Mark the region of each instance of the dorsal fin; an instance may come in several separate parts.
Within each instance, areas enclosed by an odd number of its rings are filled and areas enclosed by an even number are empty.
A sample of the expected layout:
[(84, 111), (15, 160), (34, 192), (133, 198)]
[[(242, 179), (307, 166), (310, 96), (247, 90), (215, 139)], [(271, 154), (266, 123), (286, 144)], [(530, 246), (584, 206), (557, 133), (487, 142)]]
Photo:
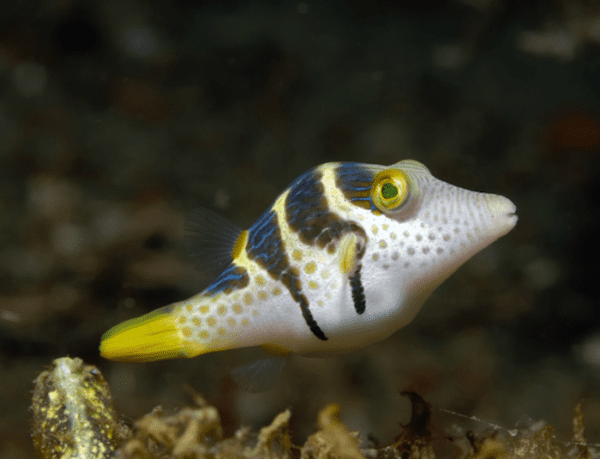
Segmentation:
[(184, 227), (184, 236), (183, 241), (187, 256), (197, 269), (213, 280), (226, 269), (232, 261), (232, 254), (242, 230), (235, 225), (219, 215), (205, 208), (198, 208), (189, 212), (186, 216)]

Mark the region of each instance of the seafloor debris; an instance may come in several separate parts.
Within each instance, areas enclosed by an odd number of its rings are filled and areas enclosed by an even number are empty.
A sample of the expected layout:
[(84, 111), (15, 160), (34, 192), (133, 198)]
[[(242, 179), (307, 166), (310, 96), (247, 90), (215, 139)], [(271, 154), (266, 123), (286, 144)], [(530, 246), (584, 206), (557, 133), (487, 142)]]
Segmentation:
[(33, 441), (38, 452), (45, 459), (81, 459), (86, 458), (105, 459), (111, 457), (118, 442), (119, 426), (108, 385), (97, 368), (93, 366), (85, 365), (81, 359), (64, 357), (54, 361), (51, 368), (41, 373), (35, 381), (32, 404), (33, 418)]
[(362, 448), (359, 432), (351, 432), (339, 419), (340, 406), (334, 404), (326, 406), (318, 415), (318, 431), (309, 437), (302, 447), (293, 445), (289, 431), (291, 412), (287, 410), (277, 415), (270, 424), (253, 435), (248, 427), (241, 428), (230, 438), (224, 438), (219, 413), (200, 396), (192, 392), (196, 407), (184, 407), (175, 413), (167, 413), (160, 406), (134, 422), (131, 429), (119, 424), (105, 380), (95, 367), (84, 365), (80, 359), (60, 358), (37, 378), (33, 398), (33, 438), (37, 449), (43, 459), (222, 459), (230, 458), (299, 459), (435, 459), (435, 445), (452, 448), (454, 459), (591, 459), (599, 456), (595, 448), (587, 444), (584, 435), (584, 422), (581, 407), (577, 405), (573, 422), (574, 443), (562, 443), (557, 440), (552, 427), (542, 422), (533, 423), (529, 428), (509, 431), (498, 427), (486, 432), (465, 432), (459, 428), (453, 435), (436, 433), (448, 429), (432, 424), (431, 405), (415, 392), (403, 391), (412, 403), (411, 419), (391, 445), (374, 448)]
[(301, 459), (306, 459), (310, 458), (321, 459), (332, 458), (337, 457), (351, 459), (364, 459), (364, 455), (360, 451), (359, 446), (361, 441), (357, 432), (350, 432), (346, 426), (339, 419), (340, 406), (333, 404), (324, 408), (319, 414), (318, 419), (319, 431), (308, 438), (301, 452)]

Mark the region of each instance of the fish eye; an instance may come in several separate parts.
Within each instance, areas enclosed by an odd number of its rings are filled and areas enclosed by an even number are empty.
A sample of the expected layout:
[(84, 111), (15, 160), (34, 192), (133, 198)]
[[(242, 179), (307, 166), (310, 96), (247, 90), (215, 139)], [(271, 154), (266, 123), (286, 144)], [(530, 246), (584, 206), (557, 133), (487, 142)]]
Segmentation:
[(389, 169), (378, 173), (374, 179), (371, 194), (371, 198), (376, 207), (381, 211), (386, 212), (398, 210), (408, 199), (410, 195), (410, 183), (408, 177), (401, 171), (397, 169)]

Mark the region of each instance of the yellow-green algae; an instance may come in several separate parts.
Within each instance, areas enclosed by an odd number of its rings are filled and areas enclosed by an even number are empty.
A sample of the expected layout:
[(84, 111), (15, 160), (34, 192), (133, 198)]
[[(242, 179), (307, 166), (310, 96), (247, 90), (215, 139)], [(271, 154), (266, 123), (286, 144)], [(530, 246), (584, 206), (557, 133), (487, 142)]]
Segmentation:
[(32, 437), (37, 451), (45, 459), (107, 459), (111, 457), (118, 441), (117, 434), (119, 427), (109, 388), (100, 371), (94, 366), (85, 365), (81, 359), (64, 357), (55, 360), (50, 369), (42, 372), (35, 381), (32, 403), (33, 419)]

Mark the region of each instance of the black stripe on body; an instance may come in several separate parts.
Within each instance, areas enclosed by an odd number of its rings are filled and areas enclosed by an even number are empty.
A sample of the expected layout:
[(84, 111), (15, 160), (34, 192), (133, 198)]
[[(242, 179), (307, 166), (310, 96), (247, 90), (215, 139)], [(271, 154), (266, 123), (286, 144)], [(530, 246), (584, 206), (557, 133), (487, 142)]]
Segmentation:
[(331, 254), (335, 251), (335, 244), (347, 233), (354, 232), (359, 239), (366, 241), (367, 237), (365, 232), (359, 225), (352, 221), (344, 220), (335, 213), (330, 211), (322, 182), (322, 174), (312, 169), (298, 178), (291, 187), (285, 203), (287, 222), (291, 230), (297, 233), (301, 241), (308, 245), (317, 244), (320, 248), (324, 248), (333, 242), (334, 244), (328, 247)]
[(371, 190), (375, 173), (364, 164), (352, 162), (346, 162), (341, 164), (337, 167), (335, 172), (336, 176), (336, 185), (342, 192), (346, 198), (353, 204), (360, 207), (374, 211), (378, 211), (371, 199)]
[[(356, 311), (359, 315), (365, 311), (366, 303), (360, 273), (360, 262), (366, 250), (367, 236), (362, 227), (353, 221), (345, 220), (330, 210), (322, 181), (322, 173), (313, 169), (298, 177), (291, 185), (284, 204), (287, 224), (291, 230), (297, 234), (301, 243), (311, 246), (317, 246), (333, 254), (337, 248), (337, 243), (348, 233), (356, 234), (358, 247), (356, 248), (357, 270), (349, 279)], [(276, 211), (270, 210), (262, 215), (248, 231), (248, 239), (246, 249), (247, 256), (267, 271), (274, 280), (279, 280), (288, 290), (293, 299), (300, 305), (303, 317), (312, 333), (323, 342), (328, 339), (313, 317), (307, 297), (303, 292), (298, 269), (291, 265), (282, 238)]]
[(330, 211), (325, 194), (321, 178), (322, 174), (312, 169), (299, 177), (292, 185), (285, 202), (285, 206), (287, 222), (291, 230), (298, 234), (299, 239), (307, 245), (311, 245), (326, 232), (341, 221), (339, 217)]
[(363, 286), (360, 274), (361, 266), (360, 263), (356, 269), (355, 273), (349, 278), (354, 306), (356, 311), (359, 315), (364, 313), (366, 308), (366, 300)]
[(327, 340), (327, 338), (315, 320), (310, 310), (308, 300), (302, 291), (302, 287), (297, 268), (291, 266), (284, 245), (278, 223), (277, 214), (272, 210), (262, 215), (249, 230), (246, 252), (249, 259), (253, 260), (268, 272), (273, 279), (281, 281), (285, 285), (293, 299), (299, 303), (304, 318), (308, 326), (314, 335), (321, 340)]
[[(301, 241), (308, 245), (317, 245), (323, 249), (327, 247), (328, 253), (334, 253), (337, 247), (337, 243), (348, 233), (355, 233), (357, 242), (356, 253), (357, 269), (349, 278), (355, 307), (358, 314), (364, 313), (366, 306), (366, 300), (360, 276), (360, 261), (364, 255), (366, 249), (367, 237), (366, 233), (360, 225), (352, 221), (343, 219), (337, 214), (330, 210), (324, 190), (321, 173), (312, 170), (299, 177), (291, 187), (285, 203), (287, 221), (291, 230), (297, 233)], [(369, 196), (372, 179), (372, 174), (355, 164), (349, 168), (344, 163), (337, 168), (336, 173), (341, 167), (355, 172), (355, 186), (364, 186)], [(365, 171), (363, 175), (357, 173), (361, 171)]]

